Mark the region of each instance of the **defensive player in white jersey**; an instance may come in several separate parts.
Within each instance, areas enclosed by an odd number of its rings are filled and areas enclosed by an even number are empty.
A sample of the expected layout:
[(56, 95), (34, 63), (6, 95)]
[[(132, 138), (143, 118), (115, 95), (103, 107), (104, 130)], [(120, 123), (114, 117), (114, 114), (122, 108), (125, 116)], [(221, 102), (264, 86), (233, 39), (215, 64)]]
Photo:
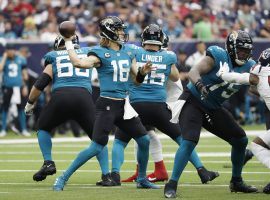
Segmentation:
[[(268, 109), (270, 110), (270, 47), (262, 52), (258, 60), (258, 63), (251, 68), (250, 73), (241, 73), (243, 74), (233, 72), (229, 72), (229, 69), (227, 65), (222, 65), (217, 75), (225, 81), (232, 83), (241, 84), (249, 84), (252, 86), (256, 86), (258, 92), (265, 102)], [(270, 168), (270, 129), (265, 133), (260, 135), (254, 139), (251, 143), (251, 147), (252, 153), (256, 156), (259, 161), (267, 167)], [(270, 194), (270, 183), (264, 187), (263, 192), (269, 194)]]

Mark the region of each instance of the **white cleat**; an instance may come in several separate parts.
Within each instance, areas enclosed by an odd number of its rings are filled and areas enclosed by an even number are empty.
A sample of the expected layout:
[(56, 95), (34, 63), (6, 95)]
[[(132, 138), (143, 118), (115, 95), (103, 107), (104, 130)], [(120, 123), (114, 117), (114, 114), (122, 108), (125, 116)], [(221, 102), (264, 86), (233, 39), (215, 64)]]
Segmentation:
[(5, 137), (7, 134), (8, 133), (4, 130), (3, 130), (1, 131), (0, 132), (0, 137)]
[(31, 135), (27, 130), (23, 130), (21, 133), (21, 135), (25, 136), (26, 137), (30, 137)]

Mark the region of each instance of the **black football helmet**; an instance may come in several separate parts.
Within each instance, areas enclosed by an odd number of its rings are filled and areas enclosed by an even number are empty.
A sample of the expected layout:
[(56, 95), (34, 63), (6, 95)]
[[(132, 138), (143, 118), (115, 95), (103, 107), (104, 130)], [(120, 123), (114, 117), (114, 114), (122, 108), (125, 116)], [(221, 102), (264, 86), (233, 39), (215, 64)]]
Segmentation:
[(164, 41), (164, 34), (161, 28), (156, 24), (150, 24), (144, 29), (141, 36), (143, 45), (147, 44), (151, 44), (158, 45), (162, 46)]
[(269, 67), (270, 65), (270, 48), (266, 49), (261, 53), (261, 54), (258, 60), (258, 64), (260, 64), (262, 66)]
[(227, 37), (226, 42), (226, 49), (230, 56), (233, 62), (240, 66), (246, 63), (252, 55), (253, 42), (252, 39), (248, 33), (244, 31), (240, 30), (236, 31), (234, 31), (230, 33)]
[(165, 33), (163, 33), (164, 37), (163, 41), (162, 48), (168, 48), (169, 42), (169, 38), (167, 34)]
[[(65, 42), (62, 36), (59, 35), (59, 37), (58, 35), (54, 42), (53, 48), (55, 51), (58, 50), (65, 50)], [(77, 35), (74, 36), (76, 36), (73, 40), (72, 38), (72, 42), (73, 44), (75, 49), (76, 49), (80, 48), (79, 41), (79, 39)]]
[(123, 30), (123, 32), (126, 28), (126, 26), (123, 21), (119, 18), (115, 16), (108, 16), (100, 21), (99, 26), (100, 32), (100, 36), (116, 42), (120, 43), (120, 44), (128, 41), (128, 34), (124, 33), (125, 34), (119, 34), (118, 35), (117, 30)]

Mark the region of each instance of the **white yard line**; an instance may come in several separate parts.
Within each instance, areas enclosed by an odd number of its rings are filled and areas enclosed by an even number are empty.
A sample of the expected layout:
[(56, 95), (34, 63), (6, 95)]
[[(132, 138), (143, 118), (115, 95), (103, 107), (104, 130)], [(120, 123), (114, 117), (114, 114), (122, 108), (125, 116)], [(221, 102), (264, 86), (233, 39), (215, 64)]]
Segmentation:
[[(28, 163), (43, 163), (44, 160), (33, 160), (27, 159), (23, 160), (19, 159), (21, 160), (12, 159), (14, 160), (7, 159), (7, 160), (2, 159), (1, 161), (0, 159), (0, 163), (23, 163), (21, 162)], [(206, 161), (202, 160), (203, 163), (207, 163), (218, 164), (218, 163), (223, 164), (227, 164), (231, 162), (227, 160), (211, 161)], [(59, 163), (71, 162), (74, 160), (72, 159), (68, 160), (54, 160), (54, 162)], [(135, 160), (125, 160), (125, 163), (134, 163), (137, 161)], [(173, 158), (172, 160), (166, 160), (165, 163), (174, 163), (174, 162)], [(249, 161), (249, 163), (253, 163), (253, 164), (257, 163), (261, 163), (258, 161)], [(87, 162), (96, 162), (96, 160), (90, 160)], [(155, 161), (149, 160), (149, 163), (153, 163)], [(112, 162), (110, 159), (109, 162)]]
[[(15, 170), (0, 170), (0, 173), (5, 173), (9, 172), (16, 173), (28, 173), (36, 172), (36, 170), (19, 170), (13, 169)], [(100, 170), (78, 170), (75, 172), (80, 173), (100, 173)], [(250, 172), (244, 171), (243, 174), (256, 174), (254, 175), (261, 174), (270, 174), (270, 171), (266, 172), (262, 172), (254, 171)], [(121, 170), (121, 173), (132, 173), (135, 171), (133, 170)], [(219, 171), (220, 174), (231, 174), (231, 171)], [(184, 173), (197, 173), (197, 171), (184, 170)], [(59, 170), (59, 169), (56, 171), (60, 172), (64, 172), (66, 170)], [(173, 171), (171, 170), (167, 170), (167, 172), (171, 173)], [(153, 172), (149, 170), (148, 170), (147, 172)]]
[[(1, 145), (0, 148), (19, 148), (39, 148), (39, 145), (37, 144), (30, 144), (32, 145), (26, 144), (18, 144), (10, 146), (5, 145)], [(52, 147), (57, 148), (83, 148), (87, 147), (87, 144), (78, 144), (74, 145), (70, 144), (61, 144), (57, 143)], [(199, 145), (195, 147), (198, 148), (230, 148), (230, 145), (210, 145), (212, 144), (207, 145), (203, 145), (197, 144)], [(170, 145), (162, 144), (162, 147), (165, 148), (176, 148), (179, 146), (175, 144)], [(131, 148), (132, 150), (133, 146), (131, 145), (126, 147), (128, 148), (126, 149)], [(109, 144), (108, 147), (111, 148), (112, 146), (112, 144)], [(0, 142), (1, 144), (1, 140), (0, 138)]]
[[(32, 138), (34, 139), (0, 139), (0, 144), (23, 144), (28, 143), (26, 144), (33, 143), (37, 143), (37, 138)], [(53, 142), (55, 143), (68, 142), (81, 142), (90, 141), (88, 137), (75, 138), (71, 137), (65, 137), (61, 138), (53, 138)], [(265, 132), (267, 131), (259, 130), (257, 131), (246, 131), (246, 134), (249, 136), (255, 136)], [(201, 135), (202, 138), (216, 137), (216, 136), (208, 132), (204, 131), (203, 131)], [(163, 134), (158, 134), (158, 137), (162, 139), (170, 139), (167, 135)], [(110, 135), (109, 140), (113, 140), (115, 136), (111, 136)]]

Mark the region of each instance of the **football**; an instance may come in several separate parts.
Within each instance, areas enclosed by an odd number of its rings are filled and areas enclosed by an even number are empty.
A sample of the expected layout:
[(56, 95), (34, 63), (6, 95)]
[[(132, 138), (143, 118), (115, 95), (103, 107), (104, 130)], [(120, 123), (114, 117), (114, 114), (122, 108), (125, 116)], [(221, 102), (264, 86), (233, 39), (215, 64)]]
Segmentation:
[(63, 36), (67, 38), (71, 37), (71, 36), (75, 35), (75, 33), (76, 27), (74, 23), (70, 21), (66, 21), (62, 22), (59, 26), (59, 33)]

